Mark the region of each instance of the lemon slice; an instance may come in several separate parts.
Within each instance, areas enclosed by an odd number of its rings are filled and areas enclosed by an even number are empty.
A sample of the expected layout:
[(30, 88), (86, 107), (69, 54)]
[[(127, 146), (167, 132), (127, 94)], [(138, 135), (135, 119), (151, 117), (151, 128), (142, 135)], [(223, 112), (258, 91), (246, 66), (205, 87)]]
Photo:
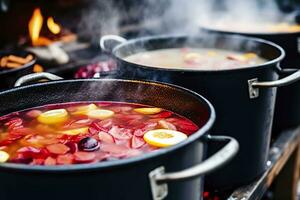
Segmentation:
[(144, 136), (144, 140), (149, 144), (156, 147), (168, 147), (179, 143), (187, 139), (187, 135), (181, 132), (172, 130), (164, 129), (155, 129), (157, 130), (152, 130), (145, 133)]
[(141, 114), (150, 115), (159, 113), (163, 110), (160, 108), (138, 108), (134, 109), (134, 111)]
[(4, 151), (0, 151), (0, 163), (2, 163), (6, 162), (9, 158), (9, 154)]
[(90, 105), (80, 106), (75, 109), (77, 110), (71, 113), (74, 115), (86, 115), (89, 111), (98, 109), (98, 107), (94, 104), (88, 104)]
[(253, 53), (246, 53), (243, 55), (246, 59), (250, 60), (248, 59), (253, 59), (257, 58), (257, 54)]
[(81, 133), (87, 133), (88, 131), (88, 127), (84, 127), (82, 128), (73, 129), (62, 131), (60, 131), (60, 133), (68, 135), (77, 135)]
[(64, 109), (53, 109), (55, 110), (50, 110), (42, 113), (38, 116), (37, 120), (41, 123), (46, 124), (53, 124), (65, 122), (68, 118), (68, 112)]
[(95, 110), (91, 110), (87, 112), (87, 115), (91, 118), (97, 119), (101, 119), (101, 120), (109, 118), (113, 116), (114, 114), (114, 112), (110, 110), (101, 109), (97, 109)]

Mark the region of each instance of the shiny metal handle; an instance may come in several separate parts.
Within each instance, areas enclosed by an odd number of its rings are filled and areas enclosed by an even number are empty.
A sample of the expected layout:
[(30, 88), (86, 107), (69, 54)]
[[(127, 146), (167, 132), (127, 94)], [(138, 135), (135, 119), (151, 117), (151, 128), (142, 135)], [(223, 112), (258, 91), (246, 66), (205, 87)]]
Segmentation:
[[(102, 50), (107, 52), (111, 52), (113, 48), (119, 44), (123, 43), (127, 41), (126, 39), (120, 36), (114, 35), (106, 35), (101, 37), (99, 43)], [(107, 48), (105, 44), (107, 44), (105, 43), (109, 41), (114, 42), (115, 44), (115, 45), (109, 48)]]
[(164, 167), (162, 166), (150, 172), (149, 175), (152, 193), (154, 200), (161, 200), (165, 198), (168, 193), (168, 189), (167, 182), (178, 181), (183, 181), (188, 179), (192, 179), (211, 172), (219, 168), (231, 160), (237, 153), (239, 148), (239, 144), (234, 138), (225, 136), (208, 136), (209, 141), (222, 142), (229, 141), (223, 148), (209, 158), (197, 165), (182, 171), (176, 172), (166, 173)]
[(63, 78), (53, 74), (45, 72), (40, 72), (42, 73), (35, 73), (26, 75), (21, 77), (15, 82), (14, 87), (22, 86), (24, 84), (29, 83), (34, 81), (38, 81), (43, 79), (52, 80), (59, 80), (63, 79)]
[(281, 79), (274, 81), (259, 82), (257, 78), (253, 78), (255, 79), (248, 80), (249, 90), (249, 95), (251, 99), (256, 98), (259, 96), (259, 88), (264, 88), (279, 87), (286, 86), (291, 84), (300, 80), (300, 70), (297, 71), (290, 75)]
[(286, 86), (291, 84), (295, 82), (300, 80), (300, 70), (298, 70), (298, 71), (286, 77), (275, 81), (261, 82), (253, 82), (252, 85), (254, 87), (262, 88), (265, 87), (277, 87)]

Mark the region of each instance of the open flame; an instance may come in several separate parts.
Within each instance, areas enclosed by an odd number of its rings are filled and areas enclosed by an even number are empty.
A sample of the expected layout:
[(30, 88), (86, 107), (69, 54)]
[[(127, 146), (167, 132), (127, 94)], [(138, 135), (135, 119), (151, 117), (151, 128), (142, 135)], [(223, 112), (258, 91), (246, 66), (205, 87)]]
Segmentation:
[[(28, 25), (30, 39), (31, 39), (33, 47), (34, 46), (39, 46), (48, 45), (53, 42), (49, 39), (45, 37), (41, 37), (40, 34), (41, 31), (43, 26), (43, 20), (44, 22), (43, 16), (40, 9), (38, 8), (36, 8), (33, 13)], [(61, 27), (56, 23), (54, 21), (53, 17), (48, 17), (47, 22), (47, 26), (50, 32), (54, 34), (59, 34), (61, 31)]]
[(61, 30), (60, 26), (56, 23), (54, 21), (53, 17), (49, 17), (47, 20), (47, 26), (50, 31), (54, 34), (59, 34)]

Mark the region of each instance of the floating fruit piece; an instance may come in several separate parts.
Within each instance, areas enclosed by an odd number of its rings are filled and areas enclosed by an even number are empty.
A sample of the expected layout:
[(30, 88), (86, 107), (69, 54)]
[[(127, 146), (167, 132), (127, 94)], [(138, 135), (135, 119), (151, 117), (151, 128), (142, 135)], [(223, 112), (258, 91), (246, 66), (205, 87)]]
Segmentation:
[(173, 130), (163, 129), (155, 129), (157, 130), (152, 130), (145, 133), (144, 138), (145, 141), (149, 144), (153, 146), (160, 147), (166, 147), (174, 145), (179, 143), (187, 139), (187, 135), (181, 132)]
[(177, 130), (176, 127), (176, 126), (169, 122), (165, 120), (160, 120), (159, 119), (158, 124), (162, 129)]
[(190, 52), (192, 53), (188, 53), (184, 55), (184, 60), (196, 60), (202, 57), (200, 55), (199, 53)]
[(217, 55), (218, 54), (214, 51), (208, 51), (207, 54), (208, 56), (212, 57)]
[(79, 163), (86, 163), (94, 161), (95, 157), (96, 159), (96, 154), (92, 152), (76, 152), (74, 155), (74, 160)]
[(26, 158), (37, 158), (41, 152), (41, 150), (37, 148), (29, 146), (25, 146), (27, 147), (22, 147), (16, 151), (18, 152), (16, 153), (19, 153), (24, 154), (22, 155)]
[(145, 140), (144, 142), (143, 138), (135, 136), (134, 135), (131, 139), (131, 148), (132, 148), (136, 149), (141, 147), (145, 144)]
[(134, 111), (141, 114), (150, 115), (159, 113), (163, 110), (160, 108), (138, 108), (134, 109)]
[(89, 111), (98, 109), (98, 107), (94, 104), (88, 104), (90, 105), (81, 106), (77, 107), (75, 112), (72, 112), (73, 115), (86, 115)]
[(102, 142), (110, 143), (114, 143), (115, 141), (113, 137), (113, 136), (110, 135), (110, 134), (103, 131), (100, 131), (98, 134), (99, 140)]
[(255, 59), (257, 56), (257, 54), (253, 53), (247, 53), (243, 55), (246, 59)]
[(87, 133), (89, 128), (88, 127), (84, 127), (82, 128), (74, 129), (62, 131), (58, 132), (60, 133), (68, 135), (77, 135), (83, 133)]
[(58, 163), (56, 164), (63, 164), (61, 165), (66, 164), (72, 164), (73, 162), (74, 156), (71, 154), (64, 154), (66, 155), (61, 155), (57, 156), (56, 162)]
[(110, 110), (100, 109), (95, 109), (97, 110), (92, 110), (88, 111), (87, 115), (91, 118), (103, 120), (111, 117), (114, 115), (114, 112)]
[(4, 151), (0, 151), (0, 163), (2, 163), (6, 162), (9, 158), (9, 154), (8, 153)]
[(69, 147), (63, 144), (57, 143), (59, 144), (53, 144), (49, 145), (46, 147), (49, 152), (53, 154), (66, 154), (70, 149)]
[(130, 129), (120, 128), (117, 126), (113, 126), (109, 131), (109, 132), (115, 139), (124, 140), (130, 139), (132, 136), (132, 130)]
[(26, 115), (27, 117), (34, 118), (38, 117), (42, 112), (39, 110), (31, 110), (27, 112)]
[(227, 59), (232, 60), (238, 61), (241, 62), (246, 62), (248, 59), (242, 55), (231, 54), (233, 55), (229, 55), (228, 54)]
[(56, 165), (56, 159), (55, 159), (51, 157), (48, 157), (46, 160), (45, 158), (44, 165)]
[(54, 109), (56, 110), (51, 110), (44, 112), (38, 116), (37, 120), (41, 123), (46, 124), (55, 124), (65, 122), (68, 118), (68, 112), (64, 109)]
[(88, 137), (81, 139), (78, 144), (78, 147), (80, 150), (89, 152), (98, 150), (100, 147), (100, 146), (99, 142), (95, 139), (91, 137)]

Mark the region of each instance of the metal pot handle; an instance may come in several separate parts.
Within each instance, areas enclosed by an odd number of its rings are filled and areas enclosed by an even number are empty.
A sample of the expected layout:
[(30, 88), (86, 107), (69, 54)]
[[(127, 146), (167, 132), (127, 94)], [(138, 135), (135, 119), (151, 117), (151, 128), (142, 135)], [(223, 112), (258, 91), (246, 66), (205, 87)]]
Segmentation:
[(44, 79), (55, 81), (53, 80), (59, 80), (63, 79), (63, 78), (53, 74), (45, 72), (41, 72), (39, 73), (34, 73), (26, 75), (21, 77), (15, 82), (14, 87), (22, 86), (24, 84), (29, 83), (34, 81), (38, 81)]
[(208, 141), (221, 142), (229, 141), (223, 148), (209, 158), (197, 165), (182, 171), (167, 173), (165, 172), (165, 168), (162, 166), (155, 169), (149, 173), (150, 182), (153, 198), (153, 200), (161, 200), (165, 198), (168, 194), (168, 187), (167, 182), (178, 181), (183, 181), (188, 179), (192, 179), (211, 172), (217, 169), (225, 164), (231, 160), (237, 153), (239, 148), (239, 144), (234, 138), (226, 136), (212, 136), (208, 135)]
[(259, 88), (263, 88), (278, 87), (286, 86), (291, 84), (300, 80), (300, 70), (297, 71), (290, 75), (281, 79), (274, 81), (259, 82), (257, 78), (256, 78), (249, 80), (248, 79), (249, 91), (249, 95), (251, 99), (256, 98), (259, 96)]
[[(116, 35), (105, 35), (101, 37), (99, 43), (102, 50), (106, 52), (111, 52), (113, 47), (117, 46), (119, 44), (123, 43), (127, 41), (126, 39), (120, 36)], [(104, 44), (108, 41), (111, 41), (115, 43), (115, 45), (109, 48)]]

